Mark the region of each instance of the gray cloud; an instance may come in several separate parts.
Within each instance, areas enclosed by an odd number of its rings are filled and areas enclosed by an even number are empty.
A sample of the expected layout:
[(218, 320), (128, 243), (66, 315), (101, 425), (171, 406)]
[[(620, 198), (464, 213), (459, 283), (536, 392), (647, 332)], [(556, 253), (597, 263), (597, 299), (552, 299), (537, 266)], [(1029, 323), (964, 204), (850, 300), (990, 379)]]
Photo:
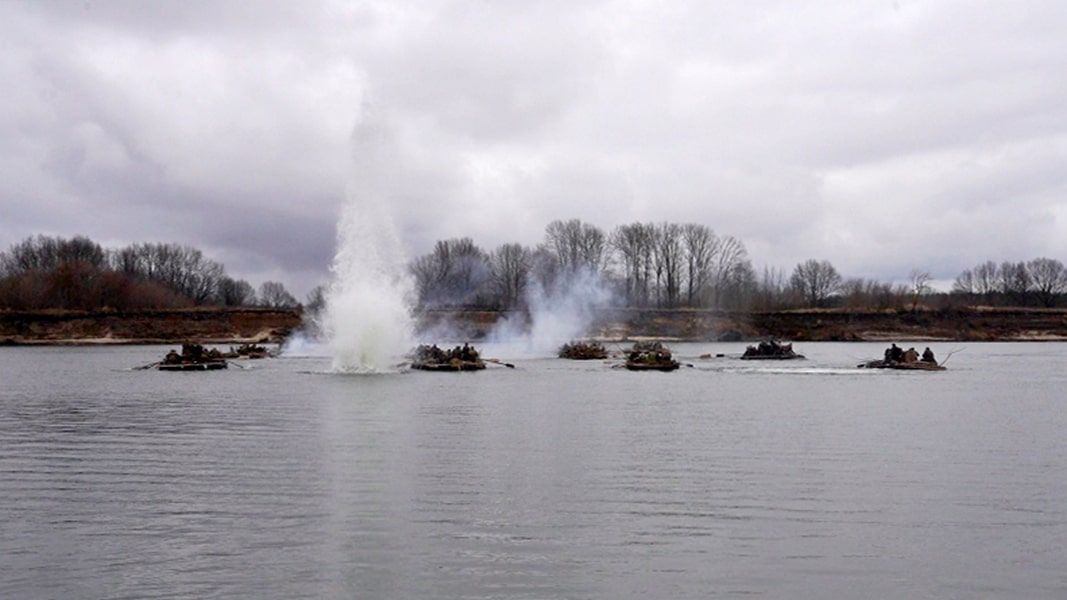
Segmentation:
[(534, 244), (552, 219), (577, 217), (606, 228), (634, 221), (700, 222), (745, 242), (756, 265), (788, 269), (808, 256), (832, 261), (845, 275), (893, 280), (922, 267), (944, 280), (983, 260), (1066, 259), (1067, 77), (1067, 8), (1050, 0), (999, 6), (961, 2), (718, 2), (714, 3), (568, 2), (87, 2), (0, 2), (0, 73), (7, 85), (0, 101), (0, 247), (37, 233), (89, 236), (106, 244), (169, 240), (202, 248), (238, 278), (284, 281), (299, 296), (327, 277), (337, 219), (348, 195), (361, 193), (352, 134), (368, 101), (387, 123), (388, 163), (377, 165), (389, 183), (388, 202), (410, 254), (426, 252), (437, 239), (469, 235), (486, 248), (510, 241)]

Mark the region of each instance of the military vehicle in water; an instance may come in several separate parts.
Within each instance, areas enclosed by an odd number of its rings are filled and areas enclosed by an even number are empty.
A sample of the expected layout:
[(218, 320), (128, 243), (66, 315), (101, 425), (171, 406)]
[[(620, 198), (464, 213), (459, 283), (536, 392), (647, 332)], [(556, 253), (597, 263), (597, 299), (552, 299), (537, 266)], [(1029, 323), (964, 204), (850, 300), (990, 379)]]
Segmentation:
[(466, 344), (447, 350), (442, 349), (436, 345), (420, 345), (415, 349), (411, 369), (431, 371), (471, 371), (482, 370), (486, 368), (486, 364), (476, 349)]
[(775, 340), (760, 341), (756, 346), (748, 346), (743, 354), (740, 358), (743, 360), (777, 360), (804, 359), (804, 356), (795, 352), (792, 347), (792, 343), (786, 344), (781, 343)]
[(208, 349), (199, 344), (191, 343), (184, 343), (180, 354), (172, 349), (156, 366), (157, 370), (166, 371), (200, 371), (226, 369), (228, 364), (224, 356), (216, 349)]
[(636, 342), (628, 354), (625, 366), (628, 370), (641, 371), (647, 370), (666, 371), (672, 371), (680, 368), (680, 363), (673, 358), (670, 350), (660, 342)]
[(575, 360), (589, 360), (604, 359), (608, 358), (608, 351), (601, 343), (593, 341), (572, 341), (561, 346), (558, 352), (558, 357)]

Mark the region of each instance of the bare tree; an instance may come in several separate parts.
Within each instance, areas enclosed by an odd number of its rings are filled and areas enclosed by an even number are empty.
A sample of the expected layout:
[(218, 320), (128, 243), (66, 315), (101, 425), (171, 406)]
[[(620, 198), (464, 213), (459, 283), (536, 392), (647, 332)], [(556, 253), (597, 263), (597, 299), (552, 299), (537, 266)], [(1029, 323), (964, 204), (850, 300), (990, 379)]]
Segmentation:
[(932, 278), (929, 272), (919, 269), (913, 269), (909, 274), (911, 305), (912, 310), (915, 311), (923, 297), (929, 294), (933, 290), (929, 285)]
[(872, 309), (885, 310), (895, 306), (900, 308), (902, 295), (898, 294), (891, 284), (874, 280), (868, 280), (860, 278), (848, 279), (841, 287), (841, 293), (845, 298), (846, 304), (858, 310), (868, 306)]
[(653, 244), (655, 239), (655, 226), (651, 224), (634, 223), (619, 226), (612, 232), (611, 243), (622, 263), (626, 301), (632, 306), (646, 306), (651, 298), (651, 283)]
[(851, 278), (845, 280), (841, 286), (840, 292), (844, 300), (844, 305), (850, 308), (857, 309), (864, 308), (869, 306), (869, 298), (867, 294), (867, 280), (860, 278)]
[(1000, 291), (1007, 301), (1019, 305), (1025, 305), (1030, 283), (1029, 274), (1024, 262), (1012, 262), (1006, 261), (1001, 264), (998, 270)]
[(7, 275), (31, 272), (54, 272), (65, 263), (80, 263), (93, 270), (104, 270), (107, 266), (107, 254), (100, 245), (83, 236), (76, 236), (70, 239), (37, 235), (12, 246), (8, 251), (0, 254), (0, 273)]
[(1029, 276), (1031, 287), (1039, 302), (1046, 307), (1054, 306), (1059, 296), (1067, 292), (1067, 271), (1061, 261), (1043, 257), (1030, 260), (1026, 266)]
[(718, 245), (718, 240), (712, 229), (703, 225), (692, 223), (682, 225), (682, 240), (684, 249), (686, 265), (686, 302), (689, 307), (697, 307), (703, 305), (702, 299), (708, 288), (712, 277), (711, 267), (713, 258)]
[(469, 238), (457, 238), (437, 242), (432, 253), (416, 258), (409, 267), (414, 277), (420, 305), (427, 306), (452, 306), (479, 302), (485, 293), (485, 286), (488, 280), (489, 270), (486, 254)]
[(163, 284), (179, 294), (188, 298), (195, 304), (205, 304), (216, 296), (217, 286), (224, 273), (224, 269), (221, 264), (205, 258), (200, 250), (191, 247), (174, 244), (163, 244), (145, 243), (132, 245), (117, 252), (112, 261), (113, 265), (124, 273), (149, 281)]
[(992, 261), (988, 261), (976, 266), (973, 270), (973, 275), (974, 293), (982, 296), (984, 300), (989, 301), (994, 293), (998, 292), (998, 266)]
[(53, 270), (58, 265), (57, 254), (57, 239), (39, 235), (35, 237), (30, 237), (17, 244), (12, 245), (7, 251), (0, 255), (0, 274), (5, 276), (22, 274), (32, 272), (45, 272)]
[(254, 306), (256, 303), (256, 296), (254, 288), (246, 280), (238, 280), (225, 276), (219, 279), (216, 288), (216, 302), (223, 306)]
[[(97, 308), (101, 307), (130, 308), (172, 307), (217, 302), (220, 296), (219, 286), (225, 276), (222, 264), (205, 258), (199, 250), (174, 244), (134, 244), (118, 250), (106, 250), (82, 235), (69, 239), (35, 236), (12, 247), (10, 251), (0, 254), (0, 267), (6, 276), (16, 278), (4, 283), (19, 306), (38, 307)], [(43, 295), (30, 299), (26, 294), (30, 292)]]
[(829, 261), (810, 259), (797, 265), (790, 278), (791, 287), (801, 296), (809, 307), (822, 307), (826, 302), (841, 286), (842, 278)]
[(442, 294), (448, 274), (449, 262), (441, 260), (437, 251), (414, 258), (408, 267), (413, 278), (419, 305), (426, 306), (436, 301), (437, 297)]
[(258, 296), (260, 305), (275, 308), (284, 308), (295, 307), (299, 304), (295, 297), (290, 294), (282, 283), (271, 281), (266, 281), (261, 285)]
[(750, 261), (746, 258), (737, 262), (729, 271), (728, 277), (721, 283), (719, 297), (720, 307), (729, 310), (740, 310), (749, 308), (752, 304), (758, 288), (755, 271), (752, 266)]
[(713, 252), (711, 265), (712, 303), (713, 308), (722, 308), (722, 298), (734, 276), (734, 271), (748, 263), (747, 251), (741, 241), (731, 236), (727, 236), (717, 239), (717, 243)]
[(522, 304), (531, 269), (531, 251), (519, 244), (513, 243), (502, 245), (492, 252), (488, 257), (490, 285), (494, 299), (502, 308), (514, 308)]
[(975, 294), (975, 289), (976, 289), (974, 272), (970, 269), (966, 269), (958, 275), (954, 281), (952, 289), (953, 292), (958, 294), (971, 295)]
[(140, 256), (136, 245), (130, 245), (123, 248), (111, 251), (109, 257), (112, 269), (118, 272), (131, 277), (138, 277), (141, 275), (140, 268), (141, 264), (140, 260)]
[(303, 305), (302, 318), (302, 330), (305, 335), (313, 339), (321, 338), (323, 334), (323, 329), (322, 324), (327, 304), (327, 288), (323, 285), (318, 285), (308, 292), (306, 299)]
[(660, 306), (672, 307), (677, 306), (681, 285), (681, 269), (683, 262), (683, 249), (681, 237), (681, 226), (671, 223), (664, 223), (656, 228), (655, 243), (653, 249), (653, 265), (657, 278), (657, 289)]
[(308, 292), (304, 305), (305, 314), (311, 315), (315, 319), (326, 307), (326, 288), (322, 285), (318, 285)]
[(546, 227), (545, 242), (548, 249), (553, 252), (563, 273), (575, 273), (581, 270), (599, 275), (606, 265), (608, 244), (605, 234), (599, 228), (576, 219), (566, 221), (555, 220)]
[(757, 284), (757, 293), (754, 300), (754, 307), (763, 310), (773, 310), (783, 308), (786, 304), (787, 285), (784, 270), (772, 267), (764, 267), (762, 274)]
[(530, 253), (530, 273), (529, 282), (546, 295), (554, 294), (562, 283), (561, 268), (554, 252), (544, 244), (540, 244)]
[(54, 308), (89, 310), (103, 307), (122, 308), (129, 306), (134, 285), (125, 278), (111, 271), (108, 262), (108, 252), (87, 237), (79, 236), (69, 239), (39, 235), (26, 239), (0, 254), (0, 273), (3, 290), (0, 294), (0, 306), (35, 309)]

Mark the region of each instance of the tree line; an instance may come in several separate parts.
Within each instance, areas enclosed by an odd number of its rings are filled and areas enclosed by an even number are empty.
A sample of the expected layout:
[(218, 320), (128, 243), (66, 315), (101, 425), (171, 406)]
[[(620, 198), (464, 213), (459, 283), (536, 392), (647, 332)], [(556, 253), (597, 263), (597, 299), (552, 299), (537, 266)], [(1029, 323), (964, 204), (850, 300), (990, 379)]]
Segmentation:
[(719, 236), (704, 224), (636, 223), (615, 228), (610, 234), (593, 225), (578, 220), (554, 221), (546, 227), (544, 242), (533, 248), (510, 242), (486, 253), (470, 237), (438, 241), (430, 253), (416, 258), (410, 264), (420, 307), (429, 308), (472, 306), (501, 309), (526, 309), (531, 291), (546, 295), (596, 288), (607, 291), (616, 305), (665, 308), (709, 306), (740, 308), (756, 279), (743, 244), (731, 236)]
[(250, 306), (293, 307), (299, 304), (280, 282), (265, 281), (257, 291), (247, 281), (228, 277), (222, 264), (205, 257), (200, 250), (187, 246), (169, 243), (137, 243), (115, 249), (108, 249), (84, 236), (67, 238), (39, 235), (27, 238), (0, 253), (0, 308), (18, 310), (62, 309), (79, 310), (113, 309), (118, 310), (193, 307), (198, 306)]
[(1060, 260), (1042, 257), (1023, 262), (1003, 262), (998, 264), (993, 261), (988, 261), (962, 271), (953, 283), (953, 292), (977, 302), (992, 304), (1053, 307), (1061, 304), (1067, 291), (1067, 270)]
[(732, 236), (716, 234), (709, 226), (693, 223), (636, 223), (621, 225), (609, 232), (576, 219), (548, 223), (542, 242), (532, 247), (510, 242), (486, 252), (468, 237), (437, 241), (431, 252), (417, 257), (409, 264), (420, 309), (468, 307), (503, 310), (527, 309), (530, 297), (595, 289), (605, 290), (610, 305), (638, 308), (697, 308), (731, 310), (784, 310), (802, 308), (915, 309), (921, 305), (945, 306), (967, 304), (1055, 307), (1064, 303), (1067, 292), (1067, 271), (1059, 260), (1041, 257), (1027, 262), (996, 264), (990, 261), (959, 274), (950, 293), (934, 291), (929, 271), (913, 268), (906, 282), (890, 283), (861, 278), (846, 278), (827, 260), (809, 259), (801, 261), (789, 273), (769, 267), (756, 274), (743, 243)]
[[(770, 267), (756, 273), (742, 241), (697, 223), (634, 223), (619, 226), (609, 232), (576, 219), (548, 223), (542, 242), (532, 247), (510, 242), (486, 252), (469, 237), (438, 241), (430, 252), (410, 262), (419, 308), (471, 307), (500, 310), (527, 310), (531, 298), (580, 292), (599, 305), (640, 308), (705, 308), (727, 310), (784, 310), (800, 308), (909, 309), (926, 306), (970, 305), (1055, 307), (1067, 304), (1067, 270), (1061, 261), (1043, 257), (1021, 262), (986, 261), (961, 272), (948, 293), (933, 291), (928, 271), (913, 269), (906, 283), (889, 283), (860, 278), (844, 278), (828, 260), (806, 259), (788, 272)], [(228, 276), (223, 266), (193, 247), (169, 243), (138, 243), (110, 250), (81, 235), (70, 239), (39, 235), (23, 240), (0, 253), (0, 309), (27, 310), (53, 309), (118, 310), (207, 306), (249, 306), (290, 307), (300, 305), (280, 282), (266, 281), (256, 290), (249, 282)], [(311, 291), (305, 308), (316, 312), (325, 303), (323, 286)]]

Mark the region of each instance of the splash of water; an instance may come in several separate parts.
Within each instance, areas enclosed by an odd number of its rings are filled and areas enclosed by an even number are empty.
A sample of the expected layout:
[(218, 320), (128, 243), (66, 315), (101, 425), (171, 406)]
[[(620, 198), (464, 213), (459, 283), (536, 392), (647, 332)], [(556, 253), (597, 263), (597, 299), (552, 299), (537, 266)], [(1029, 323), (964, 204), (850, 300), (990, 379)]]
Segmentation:
[(381, 117), (365, 107), (364, 118), (353, 134), (355, 157), (353, 180), (337, 231), (338, 249), (331, 268), (333, 279), (326, 293), (326, 304), (322, 326), (333, 360), (333, 369), (337, 371), (371, 373), (392, 371), (411, 345), (413, 326), (410, 308), (412, 284), (407, 270), (405, 254), (390, 212), (390, 173), (396, 163), (388, 129)]

